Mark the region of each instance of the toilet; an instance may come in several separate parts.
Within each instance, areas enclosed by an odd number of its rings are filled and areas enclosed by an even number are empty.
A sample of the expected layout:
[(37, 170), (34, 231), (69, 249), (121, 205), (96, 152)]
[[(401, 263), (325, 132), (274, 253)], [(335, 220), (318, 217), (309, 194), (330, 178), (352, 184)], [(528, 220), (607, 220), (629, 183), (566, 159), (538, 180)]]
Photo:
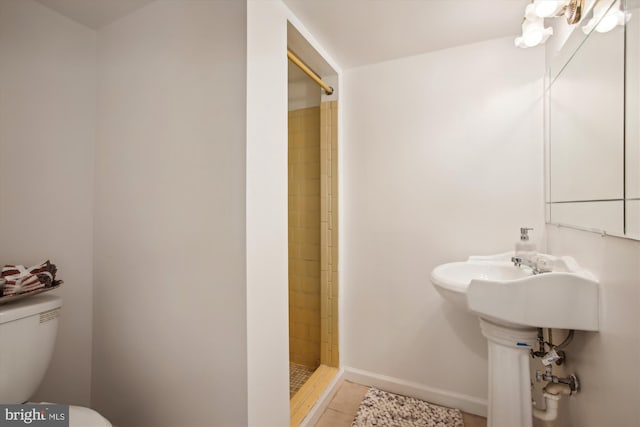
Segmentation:
[[(39, 386), (48, 368), (54, 350), (62, 301), (59, 296), (41, 294), (27, 297), (22, 300), (0, 306), (0, 366), (0, 404), (19, 404), (28, 402)], [(69, 427), (112, 427), (112, 424), (97, 412), (88, 408), (76, 406), (69, 406)]]

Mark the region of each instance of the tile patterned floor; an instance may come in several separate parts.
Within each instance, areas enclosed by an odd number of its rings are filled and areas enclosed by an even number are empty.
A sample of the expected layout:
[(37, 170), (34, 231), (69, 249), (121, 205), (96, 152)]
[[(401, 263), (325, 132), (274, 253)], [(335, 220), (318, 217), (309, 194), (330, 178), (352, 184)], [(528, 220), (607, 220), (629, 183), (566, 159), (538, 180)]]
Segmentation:
[[(360, 405), (366, 394), (368, 387), (346, 381), (345, 380), (319, 420), (315, 427), (350, 427)], [(463, 412), (464, 427), (486, 427), (486, 419), (475, 415), (469, 414)]]
[(315, 369), (305, 366), (293, 363), (290, 363), (290, 399), (296, 393), (309, 378), (313, 373)]

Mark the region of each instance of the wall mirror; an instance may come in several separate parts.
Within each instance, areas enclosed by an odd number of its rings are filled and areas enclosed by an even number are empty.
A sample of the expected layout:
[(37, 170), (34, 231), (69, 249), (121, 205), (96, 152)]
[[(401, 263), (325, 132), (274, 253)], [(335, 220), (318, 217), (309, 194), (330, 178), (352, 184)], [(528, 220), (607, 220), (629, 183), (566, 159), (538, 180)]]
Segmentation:
[(548, 62), (547, 72), (546, 109), (546, 190), (547, 222), (631, 238), (640, 239), (640, 168), (639, 109), (640, 97), (638, 60), (640, 56), (640, 0), (600, 0), (577, 26), (559, 53)]

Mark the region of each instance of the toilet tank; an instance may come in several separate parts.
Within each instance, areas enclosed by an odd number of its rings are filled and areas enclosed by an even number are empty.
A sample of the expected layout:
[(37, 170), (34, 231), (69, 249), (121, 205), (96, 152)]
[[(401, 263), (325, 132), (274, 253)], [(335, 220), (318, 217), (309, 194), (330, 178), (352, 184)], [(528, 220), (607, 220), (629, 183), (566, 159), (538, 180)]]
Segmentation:
[(14, 404), (23, 403), (29, 400), (38, 388), (47, 370), (54, 350), (62, 298), (57, 296), (41, 294), (29, 297), (17, 302), (0, 305), (0, 402), (4, 404)]

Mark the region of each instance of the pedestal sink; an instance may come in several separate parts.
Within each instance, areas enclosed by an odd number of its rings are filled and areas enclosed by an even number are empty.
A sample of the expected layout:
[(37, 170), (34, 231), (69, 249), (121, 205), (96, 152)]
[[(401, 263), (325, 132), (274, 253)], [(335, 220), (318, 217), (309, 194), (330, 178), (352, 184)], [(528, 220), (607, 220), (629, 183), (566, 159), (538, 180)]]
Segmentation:
[(540, 274), (533, 274), (533, 270), (527, 267), (516, 266), (511, 262), (512, 252), (491, 256), (471, 256), (467, 261), (447, 263), (436, 267), (431, 274), (431, 280), (438, 292), (449, 302), (455, 306), (479, 316), (482, 334), (488, 339), (489, 359), (489, 394), (488, 427), (532, 427), (531, 384), (529, 369), (530, 350), (536, 342), (538, 328), (550, 328), (598, 331), (598, 282), (592, 274), (581, 268), (571, 257), (559, 257), (539, 254), (551, 271)]

